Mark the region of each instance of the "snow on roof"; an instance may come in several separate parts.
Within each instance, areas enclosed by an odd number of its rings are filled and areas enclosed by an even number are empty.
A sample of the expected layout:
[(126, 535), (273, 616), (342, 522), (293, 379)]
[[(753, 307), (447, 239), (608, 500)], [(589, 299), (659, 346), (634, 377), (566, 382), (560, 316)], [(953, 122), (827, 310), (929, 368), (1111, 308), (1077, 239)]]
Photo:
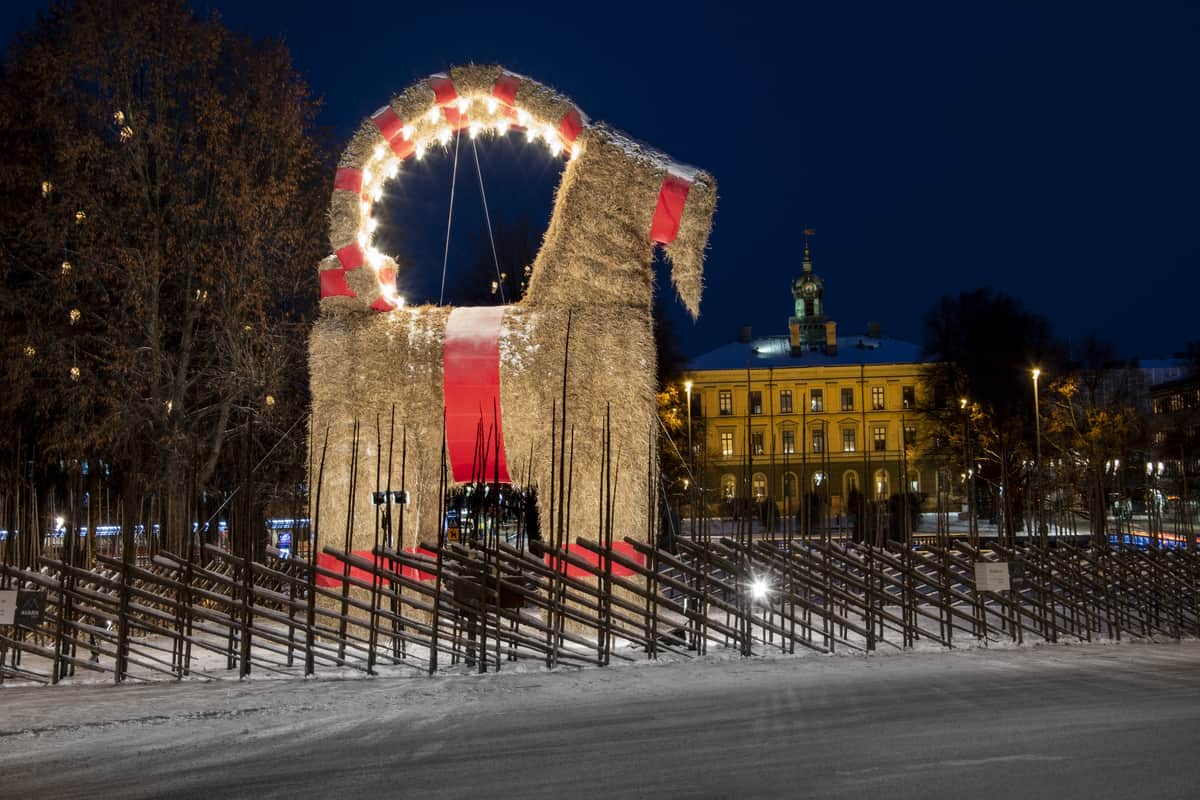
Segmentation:
[(923, 355), (919, 345), (890, 337), (842, 336), (837, 339), (838, 345), (836, 354), (828, 354), (824, 350), (806, 351), (798, 356), (792, 356), (789, 336), (769, 336), (755, 339), (749, 342), (732, 342), (693, 359), (684, 367), (688, 371), (701, 371), (792, 367), (796, 368), (830, 366), (927, 363), (934, 360)]

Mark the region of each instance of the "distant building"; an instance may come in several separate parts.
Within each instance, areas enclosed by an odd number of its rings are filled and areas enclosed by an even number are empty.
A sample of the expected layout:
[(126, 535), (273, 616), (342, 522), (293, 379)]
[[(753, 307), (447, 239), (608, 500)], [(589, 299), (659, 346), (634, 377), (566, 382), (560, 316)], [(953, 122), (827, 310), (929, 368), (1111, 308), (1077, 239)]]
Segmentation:
[(738, 340), (693, 359), (686, 367), (684, 379), (691, 382), (692, 416), (703, 420), (703, 441), (693, 443), (699, 476), (709, 501), (774, 501), (782, 513), (795, 513), (804, 490), (820, 498), (830, 513), (842, 513), (852, 492), (865, 492), (868, 499), (884, 499), (904, 489), (933, 496), (936, 470), (908, 459), (905, 444), (916, 443), (921, 423), (916, 410), (922, 368), (926, 363), (917, 344), (882, 336), (879, 325), (872, 322), (864, 335), (838, 336), (837, 323), (826, 315), (824, 281), (814, 273), (811, 255), (806, 242), (801, 275), (792, 282), (794, 313), (788, 320), (788, 334), (754, 338), (750, 327), (744, 327)]
[(1193, 502), (1196, 498), (1200, 473), (1200, 374), (1160, 383), (1150, 388), (1152, 412), (1147, 421), (1151, 443), (1147, 472), (1157, 480), (1158, 489), (1170, 500), (1186, 499)]

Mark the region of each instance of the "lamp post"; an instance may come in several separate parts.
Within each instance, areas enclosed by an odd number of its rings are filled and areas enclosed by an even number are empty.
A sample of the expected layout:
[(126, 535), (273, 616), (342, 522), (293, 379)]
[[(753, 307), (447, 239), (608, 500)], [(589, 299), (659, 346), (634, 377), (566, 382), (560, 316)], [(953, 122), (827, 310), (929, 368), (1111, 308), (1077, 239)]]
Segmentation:
[[(688, 452), (687, 467), (689, 478), (689, 486), (695, 484), (694, 475), (694, 453), (692, 441), (692, 407), (691, 394), (693, 383), (690, 379), (684, 383), (687, 401), (687, 440)], [(693, 493), (689, 491), (689, 515), (692, 521), (693, 529), (695, 523), (695, 513)]]
[(1034, 514), (1040, 540), (1043, 546), (1047, 546), (1048, 531), (1044, 529), (1041, 519), (1041, 479), (1042, 473), (1040, 429), (1039, 378), (1041, 373), (1040, 369), (1035, 367), (1031, 371), (1034, 393), (1035, 424), (1036, 460), (1036, 486), (1034, 500)]

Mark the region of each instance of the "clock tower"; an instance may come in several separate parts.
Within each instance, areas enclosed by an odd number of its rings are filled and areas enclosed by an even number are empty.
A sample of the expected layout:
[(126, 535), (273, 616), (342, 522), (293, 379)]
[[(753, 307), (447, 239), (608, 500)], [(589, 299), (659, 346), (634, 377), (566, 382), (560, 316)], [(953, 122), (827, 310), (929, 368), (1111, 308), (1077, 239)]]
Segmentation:
[(824, 349), (827, 343), (826, 322), (823, 297), (824, 287), (822, 279), (813, 273), (812, 260), (807, 240), (805, 240), (802, 265), (803, 269), (802, 275), (792, 282), (792, 292), (794, 300), (794, 315), (789, 318), (789, 328), (792, 355), (800, 355), (805, 352)]

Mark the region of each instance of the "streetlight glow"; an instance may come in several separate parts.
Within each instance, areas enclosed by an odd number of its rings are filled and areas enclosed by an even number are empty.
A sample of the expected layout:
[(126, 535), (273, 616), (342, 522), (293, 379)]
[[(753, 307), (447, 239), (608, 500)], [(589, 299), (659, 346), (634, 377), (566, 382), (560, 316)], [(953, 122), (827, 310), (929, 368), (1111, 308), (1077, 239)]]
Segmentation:
[(766, 581), (760, 578), (756, 578), (751, 585), (751, 595), (754, 600), (761, 600), (765, 599), (768, 593), (768, 585)]

